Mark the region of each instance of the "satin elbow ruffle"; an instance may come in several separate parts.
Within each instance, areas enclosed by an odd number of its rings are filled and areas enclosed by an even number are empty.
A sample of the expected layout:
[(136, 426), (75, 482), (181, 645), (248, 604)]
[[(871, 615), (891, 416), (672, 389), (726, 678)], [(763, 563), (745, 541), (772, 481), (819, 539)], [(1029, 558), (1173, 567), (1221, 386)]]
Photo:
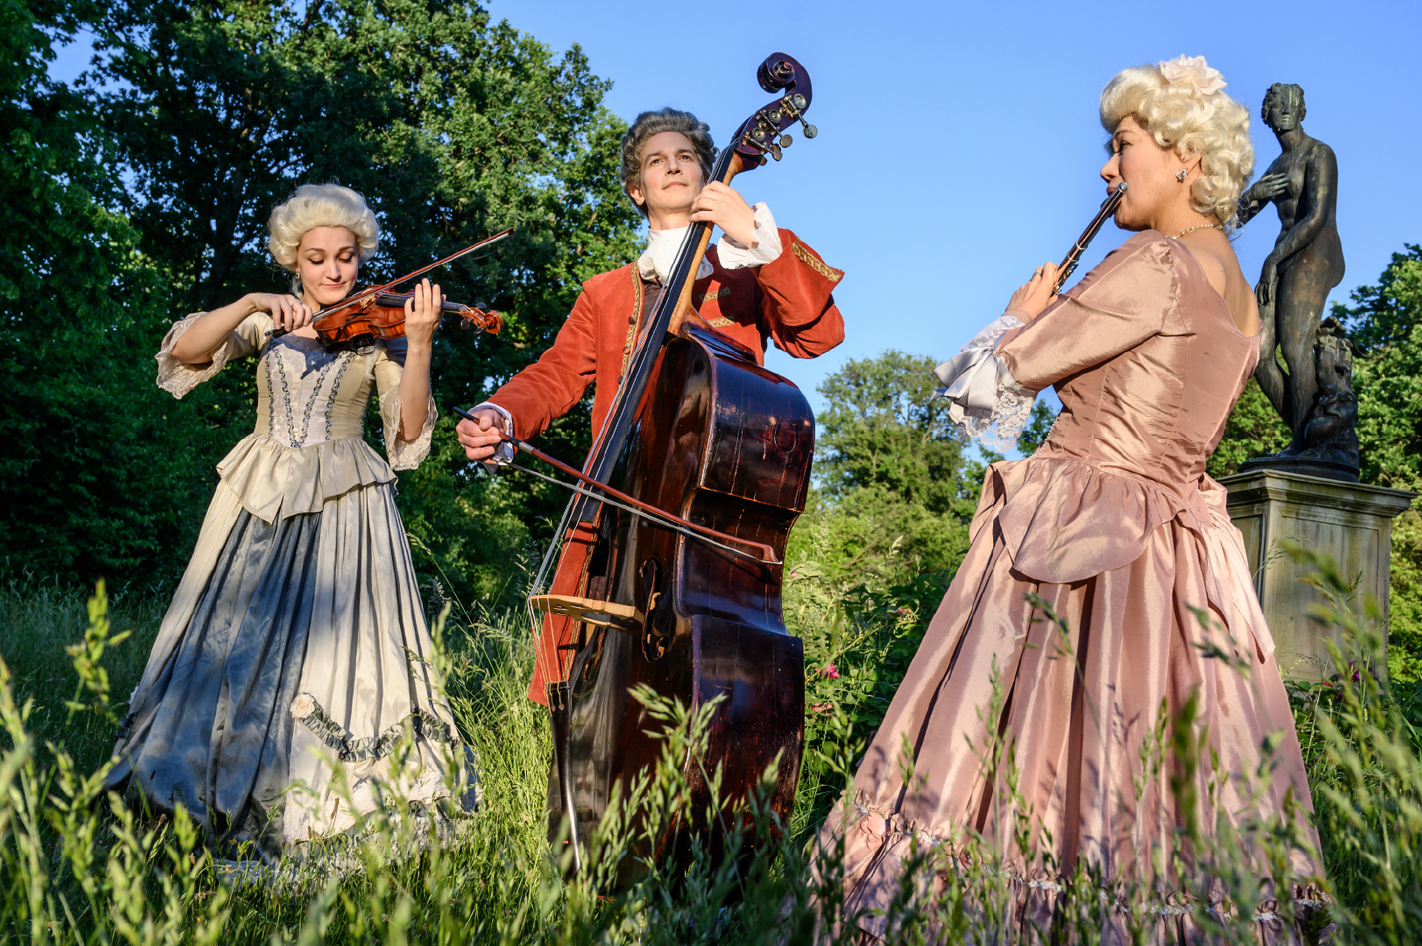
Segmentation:
[(950, 400), (949, 417), (964, 439), (977, 439), (989, 446), (1004, 450), (1013, 447), (1029, 419), (1037, 395), (1017, 384), (1004, 361), (989, 347), (966, 349), (934, 370), (942, 386), (935, 394)]

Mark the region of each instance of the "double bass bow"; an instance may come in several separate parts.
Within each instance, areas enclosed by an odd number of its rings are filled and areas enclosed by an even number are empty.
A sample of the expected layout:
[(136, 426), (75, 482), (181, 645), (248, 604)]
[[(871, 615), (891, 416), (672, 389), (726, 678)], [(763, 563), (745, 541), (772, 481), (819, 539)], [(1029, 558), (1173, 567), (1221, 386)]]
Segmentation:
[[(618, 784), (624, 793), (659, 761), (663, 741), (649, 734), (661, 728), (629, 691), (643, 685), (693, 711), (712, 706), (705, 755), (682, 763), (693, 801), (686, 815), (658, 835), (640, 856), (687, 858), (694, 833), (709, 834), (710, 773), (720, 770), (722, 798), (744, 799), (772, 766), (776, 774), (771, 806), (783, 825), (789, 821), (799, 771), (804, 718), (803, 642), (787, 633), (781, 610), (782, 559), (790, 528), (804, 508), (814, 443), (814, 417), (803, 394), (788, 380), (760, 366), (753, 352), (704, 324), (690, 306), (696, 273), (710, 241), (712, 225), (701, 221), (691, 225), (628, 363), (621, 385), (581, 473), (569, 470), (579, 481), (528, 599), (539, 679), (546, 680), (555, 749), (550, 781), (550, 838), (568, 826), (575, 870), (581, 869), (580, 841), (598, 826)], [(762, 89), (783, 95), (750, 115), (718, 156), (708, 181), (724, 182), (781, 157), (797, 121), (811, 139), (817, 131), (803, 118), (813, 99), (809, 75), (793, 57), (775, 52), (756, 71)]]

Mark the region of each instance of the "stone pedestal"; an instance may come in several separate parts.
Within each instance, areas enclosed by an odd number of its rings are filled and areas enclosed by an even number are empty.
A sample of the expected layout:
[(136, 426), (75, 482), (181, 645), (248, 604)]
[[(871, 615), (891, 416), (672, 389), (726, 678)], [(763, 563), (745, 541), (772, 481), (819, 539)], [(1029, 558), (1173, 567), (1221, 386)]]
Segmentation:
[[(1373, 595), (1387, 616), (1392, 519), (1407, 509), (1417, 493), (1267, 469), (1257, 469), (1221, 479), (1228, 492), (1228, 508), (1233, 522), (1242, 531), (1260, 602), (1275, 640), (1277, 664), (1285, 678), (1318, 680), (1333, 672), (1326, 644), (1331, 629), (1309, 615), (1309, 605), (1323, 600), (1318, 591), (1300, 582), (1311, 570), (1284, 553), (1281, 543), (1284, 539), (1333, 557), (1346, 580), (1358, 579), (1358, 607), (1367, 593)], [(1384, 624), (1384, 652), (1378, 655), (1378, 667), (1386, 668), (1386, 632)]]

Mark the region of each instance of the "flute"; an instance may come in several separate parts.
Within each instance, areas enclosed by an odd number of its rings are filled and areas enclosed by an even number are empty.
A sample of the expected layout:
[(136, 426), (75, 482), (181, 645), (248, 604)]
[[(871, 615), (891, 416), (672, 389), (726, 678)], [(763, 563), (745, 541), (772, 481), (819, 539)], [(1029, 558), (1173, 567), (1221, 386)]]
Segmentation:
[(1091, 222), (1078, 238), (1075, 244), (1061, 263), (1054, 284), (1054, 293), (1060, 292), (1062, 286), (1077, 266), (1081, 256), (1109, 217), (1113, 216), (1127, 190), (1127, 184), (1122, 180), (1103, 202), (1098, 212)]

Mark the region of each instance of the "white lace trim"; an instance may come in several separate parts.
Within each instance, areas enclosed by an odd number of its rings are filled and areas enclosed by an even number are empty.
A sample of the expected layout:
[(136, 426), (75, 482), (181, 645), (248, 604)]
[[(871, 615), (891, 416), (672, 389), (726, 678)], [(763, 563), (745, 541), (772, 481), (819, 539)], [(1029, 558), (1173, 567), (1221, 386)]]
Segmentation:
[(986, 446), (1003, 451), (1013, 448), (1030, 418), (1037, 394), (1018, 385), (1006, 365), (994, 352), (995, 344), (1007, 332), (1025, 324), (1012, 314), (1004, 314), (985, 327), (951, 359), (939, 365), (934, 372), (942, 385), (934, 395), (950, 399), (949, 416), (962, 440), (976, 439)]
[(427, 408), (425, 420), (419, 435), (412, 441), (400, 440), (401, 422), (401, 400), (397, 388), (380, 398), (380, 412), (383, 422), (387, 455), (391, 468), (395, 470), (408, 470), (417, 468), (428, 455), (431, 447), (432, 433), (438, 416), (436, 404), (431, 393)]
[(179, 400), (199, 385), (215, 376), (225, 365), (232, 347), (232, 335), (228, 336), (212, 354), (210, 363), (204, 366), (188, 364), (172, 356), (172, 349), (178, 339), (190, 329), (194, 323), (206, 313), (201, 312), (192, 314), (173, 324), (165, 335), (159, 351), (155, 356), (158, 366), (156, 384)]
[(1026, 326), (1023, 321), (1011, 313), (1004, 313), (986, 326), (966, 344), (960, 349), (960, 353), (982, 348), (993, 349), (1000, 338), (1009, 331)]

